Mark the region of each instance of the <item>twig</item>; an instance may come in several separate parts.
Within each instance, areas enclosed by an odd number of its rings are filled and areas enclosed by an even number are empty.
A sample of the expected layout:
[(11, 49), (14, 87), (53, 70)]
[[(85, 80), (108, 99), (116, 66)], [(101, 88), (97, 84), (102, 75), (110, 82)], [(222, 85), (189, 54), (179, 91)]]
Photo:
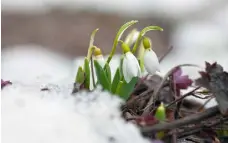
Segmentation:
[(204, 109), (204, 107), (215, 97), (212, 97), (210, 98), (200, 107), (199, 108), (197, 111), (199, 111), (203, 109)]
[(170, 46), (166, 52), (164, 53), (165, 54), (160, 57), (159, 58), (159, 62), (160, 62), (173, 50), (173, 46)]
[(207, 119), (220, 113), (218, 107), (219, 106), (214, 106), (216, 107), (209, 108), (203, 112), (194, 114), (184, 118), (179, 119), (169, 123), (160, 123), (152, 126), (142, 127), (141, 129), (142, 133), (154, 132), (166, 130), (170, 129), (174, 129), (184, 125), (191, 124), (193, 124), (201, 121), (205, 119)]
[(185, 94), (176, 100), (172, 102), (168, 105), (165, 107), (168, 108), (172, 105), (180, 101), (186, 97), (192, 95), (195, 91), (199, 89), (201, 87), (196, 87), (196, 88), (189, 92)]
[(212, 97), (213, 96), (209, 96), (201, 97), (195, 94), (192, 94), (192, 96), (193, 96), (200, 99), (207, 99)]
[(191, 64), (182, 64), (175, 66), (175, 67), (168, 71), (164, 77), (163, 78), (158, 88), (156, 88), (158, 89), (154, 91), (152, 96), (151, 97), (149, 101), (144, 109), (144, 111), (142, 115), (146, 115), (150, 113), (150, 108), (151, 106), (157, 98), (158, 94), (162, 88), (163, 86), (163, 85), (167, 79), (173, 72), (173, 70), (174, 72), (176, 68), (180, 67), (189, 66), (197, 67), (201, 68), (197, 65)]
[(178, 134), (178, 138), (183, 138), (189, 136), (193, 134), (195, 134), (203, 130), (204, 129), (209, 128), (214, 126), (218, 126), (216, 125), (223, 123), (228, 120), (228, 117), (227, 117), (220, 119), (217, 121), (209, 125), (201, 125), (197, 127), (194, 127), (184, 131), (182, 131), (178, 133), (176, 134)]

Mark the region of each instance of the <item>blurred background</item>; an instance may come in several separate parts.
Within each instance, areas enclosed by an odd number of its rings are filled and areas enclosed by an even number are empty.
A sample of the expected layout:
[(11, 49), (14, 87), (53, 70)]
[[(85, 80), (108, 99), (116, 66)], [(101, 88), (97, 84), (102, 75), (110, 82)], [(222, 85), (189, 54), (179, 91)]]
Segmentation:
[(167, 51), (168, 47), (173, 46), (174, 48), (171, 52), (162, 62), (162, 70), (166, 71), (177, 64), (184, 63), (192, 63), (204, 65), (204, 61), (217, 61), (223, 65), (227, 70), (228, 66), (228, 1), (226, 0), (152, 0), (62, 0), (2, 0), (2, 49), (3, 51), (10, 47), (20, 47), (24, 45), (34, 45), (42, 47), (61, 54), (72, 59), (76, 57), (85, 55), (88, 47), (90, 34), (96, 28), (100, 28), (95, 39), (95, 44), (102, 49), (104, 54), (109, 54), (114, 37), (119, 27), (126, 22), (130, 20), (140, 20), (135, 26), (140, 29), (146, 26), (153, 25), (161, 26), (164, 30), (163, 32), (152, 31), (147, 34), (153, 40), (153, 48), (160, 57)]

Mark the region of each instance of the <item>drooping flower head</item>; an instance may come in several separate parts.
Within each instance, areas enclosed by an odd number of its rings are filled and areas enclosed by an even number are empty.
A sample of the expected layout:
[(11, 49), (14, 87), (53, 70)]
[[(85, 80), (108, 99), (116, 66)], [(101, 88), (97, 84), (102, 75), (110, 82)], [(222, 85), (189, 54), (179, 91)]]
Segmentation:
[(141, 75), (141, 72), (139, 64), (137, 58), (132, 54), (128, 45), (124, 43), (122, 43), (122, 46), (121, 46), (123, 50), (124, 55), (122, 68), (123, 72), (123, 75), (126, 82), (129, 83), (132, 79), (133, 77), (137, 77)]
[(103, 67), (105, 66), (105, 62), (104, 58), (102, 54), (102, 52), (100, 48), (95, 47), (94, 52), (94, 54), (95, 58), (102, 68)]
[(158, 58), (156, 54), (152, 49), (151, 42), (149, 38), (145, 37), (144, 37), (143, 41), (143, 45), (145, 49), (143, 58), (144, 62), (144, 65), (147, 72), (152, 75), (155, 74), (156, 71), (159, 71), (159, 62)]

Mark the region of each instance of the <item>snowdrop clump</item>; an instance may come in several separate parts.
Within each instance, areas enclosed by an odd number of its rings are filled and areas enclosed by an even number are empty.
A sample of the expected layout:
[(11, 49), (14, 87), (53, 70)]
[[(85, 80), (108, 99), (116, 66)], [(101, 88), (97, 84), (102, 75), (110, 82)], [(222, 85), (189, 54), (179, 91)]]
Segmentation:
[[(101, 67), (99, 62), (94, 61), (97, 76), (97, 80), (102, 85), (96, 85), (95, 91), (87, 92), (82, 89), (72, 97), (73, 82), (86, 85), (87, 90), (90, 89), (91, 81), (90, 75), (91, 73), (90, 68), (91, 66), (89, 61), (95, 47), (91, 41), (88, 52), (88, 56), (84, 58), (84, 62), (78, 61), (75, 63), (68, 59), (52, 53), (37, 46), (20, 46), (3, 50), (2, 59), (2, 79), (11, 81), (13, 85), (5, 86), (2, 90), (2, 141), (6, 143), (20, 142), (27, 143), (44, 143), (48, 142), (63, 143), (79, 142), (88, 143), (106, 143), (110, 142), (123, 143), (133, 142), (142, 143), (149, 143), (149, 140), (142, 137), (138, 128), (134, 125), (125, 121), (121, 116), (120, 105), (124, 102), (123, 97), (115, 96), (111, 94), (116, 92), (103, 91), (108, 85), (103, 83), (104, 71), (111, 75), (107, 78), (113, 79), (112, 74), (119, 70), (119, 64), (115, 63), (116, 61), (120, 62), (120, 56), (116, 56), (118, 60), (111, 62), (111, 59), (115, 57), (113, 52), (117, 45), (124, 30), (137, 21), (130, 21), (125, 28), (120, 30), (115, 42), (111, 53), (107, 58), (107, 62)], [(118, 84), (119, 80), (116, 79), (117, 83), (112, 82), (112, 89), (109, 84), (110, 91), (115, 90), (120, 91), (119, 95), (126, 95), (125, 100), (138, 80), (136, 80), (127, 88), (128, 84), (126, 84), (120, 89)], [(149, 30), (140, 33), (139, 41), (145, 33), (150, 30), (156, 30), (156, 27), (149, 27)], [(75, 82), (75, 73), (74, 68), (79, 68)], [(90, 36), (93, 42), (95, 33)], [(44, 87), (47, 87), (46, 90), (40, 90)], [(138, 64), (137, 60), (134, 56), (136, 64)], [(113, 73), (112, 64), (115, 70)], [(105, 71), (102, 67), (107, 68)], [(102, 76), (98, 75), (103, 72)], [(117, 85), (114, 88), (113, 84)], [(117, 78), (114, 76), (114, 80)], [(120, 81), (124, 79), (120, 78)]]

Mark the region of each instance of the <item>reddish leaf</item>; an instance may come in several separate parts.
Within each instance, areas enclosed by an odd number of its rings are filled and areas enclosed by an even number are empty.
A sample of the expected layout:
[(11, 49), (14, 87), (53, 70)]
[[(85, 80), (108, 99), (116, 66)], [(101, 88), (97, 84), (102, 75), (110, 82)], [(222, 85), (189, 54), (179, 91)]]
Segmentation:
[(216, 63), (211, 64), (207, 62), (205, 62), (206, 66), (205, 71), (207, 72), (200, 72), (201, 76), (201, 77), (196, 80), (196, 84), (200, 86), (204, 87), (211, 91), (215, 97), (221, 112), (224, 115), (228, 114), (228, 91), (227, 87), (228, 83), (228, 73), (223, 70), (223, 67), (215, 62)]
[(1, 79), (1, 88), (2, 90), (5, 86), (10, 85), (13, 83), (9, 81), (10, 80), (5, 81)]
[(173, 77), (173, 83), (176, 84), (176, 88), (181, 89), (187, 89), (193, 82), (189, 77), (188, 75), (182, 75), (182, 69), (179, 67), (177, 67), (175, 71), (174, 71), (172, 75)]
[(144, 126), (147, 125), (153, 125), (158, 123), (158, 121), (155, 117), (151, 115), (146, 115), (148, 116), (141, 116), (137, 118), (136, 118), (135, 122), (136, 120), (137, 124)]
[(182, 75), (182, 69), (179, 67), (178, 67), (173, 71), (172, 76), (172, 83), (174, 86), (175, 87), (177, 96), (180, 96), (180, 90), (182, 89), (186, 89), (190, 86), (191, 86), (193, 82), (189, 77), (188, 75)]

